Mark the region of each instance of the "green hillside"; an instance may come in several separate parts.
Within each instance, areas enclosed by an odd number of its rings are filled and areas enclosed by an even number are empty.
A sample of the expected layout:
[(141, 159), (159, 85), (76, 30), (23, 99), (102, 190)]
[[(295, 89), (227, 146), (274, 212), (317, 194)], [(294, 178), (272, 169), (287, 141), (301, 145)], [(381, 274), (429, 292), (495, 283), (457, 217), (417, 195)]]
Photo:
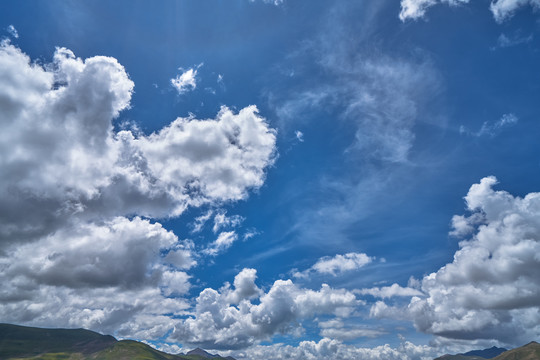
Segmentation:
[(540, 360), (540, 344), (534, 341), (526, 345), (512, 350), (507, 351), (496, 357), (491, 360)]
[[(136, 341), (128, 340), (117, 341), (114, 337), (82, 329), (49, 329), (19, 326), (8, 324), (0, 324), (0, 359), (5, 360), (138, 360), (204, 360), (210, 357), (199, 355), (172, 355), (157, 350), (145, 344)], [(225, 358), (219, 357), (211, 357), (217, 360)]]
[[(82, 357), (71, 357), (71, 354), (77, 354), (86, 355), (98, 352), (116, 343), (116, 339), (112, 336), (102, 335), (88, 330), (80, 329), (45, 329), (19, 326), (8, 324), (0, 324), (0, 359), (23, 358), (31, 358), (46, 353), (54, 353), (58, 354), (54, 359), (77, 359)], [(45, 356), (39, 359), (47, 359)]]

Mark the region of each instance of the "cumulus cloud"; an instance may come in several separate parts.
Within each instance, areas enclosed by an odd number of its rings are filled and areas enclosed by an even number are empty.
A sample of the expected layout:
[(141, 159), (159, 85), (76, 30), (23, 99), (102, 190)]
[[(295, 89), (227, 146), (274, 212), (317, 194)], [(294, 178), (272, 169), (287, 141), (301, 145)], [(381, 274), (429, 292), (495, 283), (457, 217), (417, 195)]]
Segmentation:
[(441, 3), (445, 3), (451, 6), (455, 6), (468, 3), (470, 0), (401, 0), (401, 10), (399, 16), (402, 22), (408, 19), (413, 19), (413, 20), (424, 17), (426, 10), (430, 7), (437, 4)]
[(197, 84), (196, 78), (198, 73), (198, 69), (203, 65), (202, 63), (195, 67), (184, 70), (183, 68), (179, 68), (182, 72), (182, 73), (171, 79), (171, 85), (176, 89), (179, 94), (183, 94), (187, 92), (191, 91), (195, 89)]
[[(134, 84), (116, 59), (102, 55), (82, 60), (66, 48), (57, 48), (52, 63), (42, 66), (33, 62), (19, 49), (5, 40), (0, 46), (0, 125), (4, 132), (0, 140), (0, 280), (1, 318), (8, 322), (45, 326), (84, 327), (123, 336), (149, 339), (162, 337), (175, 326), (172, 317), (181, 315), (188, 307), (185, 301), (175, 297), (183, 295), (190, 289), (190, 276), (184, 271), (196, 265), (193, 242), (181, 240), (152, 219), (179, 216), (186, 208), (219, 204), (245, 198), (249, 190), (263, 185), (266, 167), (272, 163), (275, 150), (275, 135), (253, 105), (234, 113), (224, 106), (215, 119), (179, 118), (159, 131), (148, 135), (135, 130), (114, 131), (112, 121), (129, 107)], [(220, 249), (228, 243), (223, 239), (216, 247)]]
[(472, 186), (465, 198), (468, 210), (473, 214), (459, 219), (460, 228), (466, 228), (467, 232), (457, 231), (461, 234), (473, 233), (471, 237), (461, 242), (452, 262), (423, 278), (421, 288), (425, 296), (413, 298), (409, 305), (409, 311), (419, 330), (449, 338), (464, 339), (496, 339), (502, 342), (516, 345), (540, 337), (540, 255), (540, 193), (531, 193), (522, 198), (513, 196), (507, 192), (492, 189), (497, 183), (496, 177), (487, 177)]
[(394, 348), (387, 344), (371, 348), (364, 348), (345, 344), (340, 340), (324, 338), (319, 341), (302, 341), (296, 346), (281, 344), (276, 344), (268, 346), (261, 345), (255, 346), (244, 352), (235, 352), (235, 357), (239, 359), (259, 359), (278, 360), (282, 359), (299, 360), (303, 360), (307, 359), (314, 360), (355, 360), (359, 359), (368, 360), (430, 360), (437, 356), (437, 352), (434, 348), (424, 345), (415, 345), (407, 341), (403, 341), (398, 347)]
[(3, 242), (37, 238), (53, 231), (74, 216), (90, 219), (105, 216), (121, 216), (137, 214), (149, 217), (179, 216), (187, 207), (245, 198), (249, 189), (261, 186), (264, 180), (264, 169), (272, 163), (275, 150), (275, 134), (258, 114), (255, 106), (244, 108), (237, 115), (223, 106), (216, 119), (202, 120), (181, 117), (156, 133), (145, 135), (126, 130), (114, 133), (111, 121), (128, 107), (134, 85), (123, 68), (115, 59), (101, 56), (83, 60), (64, 48), (57, 49), (53, 63), (45, 68), (31, 63), (29, 58), (17, 48), (4, 42), (0, 48), (1, 113), (0, 120), (5, 135), (0, 140), (0, 191), (3, 201), (0, 205), (0, 237)]
[(177, 325), (171, 338), (186, 343), (212, 349), (226, 348), (231, 349), (240, 349), (257, 343), (263, 340), (271, 339), (274, 335), (290, 333), (299, 327), (298, 321), (320, 314), (334, 314), (346, 311), (351, 312), (359, 303), (354, 294), (342, 289), (333, 289), (324, 283), (319, 291), (297, 287), (291, 280), (277, 280), (265, 294), (255, 285), (256, 273), (254, 269), (245, 269), (235, 278), (233, 290), (228, 283), (219, 291), (209, 288), (202, 291), (197, 299), (194, 313)]
[(377, 287), (366, 289), (356, 290), (358, 291), (354, 292), (362, 295), (371, 295), (371, 296), (384, 299), (398, 296), (403, 297), (421, 296), (423, 294), (419, 290), (409, 287), (402, 287), (395, 283), (390, 286), (382, 287)]
[(357, 270), (372, 262), (373, 258), (370, 257), (363, 253), (357, 253), (351, 252), (343, 255), (339, 254), (332, 257), (325, 257), (321, 258), (310, 268), (302, 272), (297, 272), (293, 275), (300, 278), (305, 277), (314, 272), (319, 274), (336, 276), (345, 272)]

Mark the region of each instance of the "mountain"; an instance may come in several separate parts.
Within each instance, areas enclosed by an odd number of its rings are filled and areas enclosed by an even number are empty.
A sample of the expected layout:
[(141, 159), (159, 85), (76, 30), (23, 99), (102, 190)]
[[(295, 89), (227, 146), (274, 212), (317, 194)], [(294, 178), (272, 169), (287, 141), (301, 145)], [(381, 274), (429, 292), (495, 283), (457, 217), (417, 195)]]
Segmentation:
[(196, 349), (190, 351), (185, 355), (190, 356), (197, 356), (201, 357), (205, 359), (213, 359), (217, 358), (218, 359), (222, 358), (221, 356), (217, 355), (213, 355), (200, 348), (196, 348)]
[(493, 347), (489, 349), (471, 351), (463, 354), (451, 355), (445, 355), (435, 359), (436, 360), (483, 360), (487, 359), (494, 360), (540, 360), (540, 344), (534, 341), (526, 345), (518, 348), (508, 350), (501, 348)]
[(485, 360), (485, 358), (477, 356), (467, 356), (462, 354), (452, 355), (447, 354), (437, 358), (434, 360)]
[(29, 357), (36, 356), (43, 353), (79, 353), (84, 355), (88, 355), (103, 350), (117, 342), (113, 336), (102, 335), (92, 331), (81, 329), (45, 329), (19, 326), (8, 324), (0, 324), (0, 358), (25, 357)]
[(492, 359), (493, 360), (540, 360), (540, 344), (534, 341), (526, 345), (512, 350), (507, 351)]
[(476, 356), (487, 359), (490, 359), (499, 355), (508, 350), (504, 348), (499, 348), (494, 346), (491, 348), (482, 350), (478, 350), (470, 351), (460, 355), (471, 356)]
[(188, 360), (219, 359), (236, 360), (230, 357), (224, 358), (218, 355), (212, 355), (201, 349), (195, 349), (184, 355), (172, 355), (157, 350), (143, 343), (131, 340), (123, 340), (119, 341), (110, 335), (103, 335), (86, 329), (50, 329), (29, 327), (0, 323), (0, 359), (5, 360), (25, 360), (115, 360)]

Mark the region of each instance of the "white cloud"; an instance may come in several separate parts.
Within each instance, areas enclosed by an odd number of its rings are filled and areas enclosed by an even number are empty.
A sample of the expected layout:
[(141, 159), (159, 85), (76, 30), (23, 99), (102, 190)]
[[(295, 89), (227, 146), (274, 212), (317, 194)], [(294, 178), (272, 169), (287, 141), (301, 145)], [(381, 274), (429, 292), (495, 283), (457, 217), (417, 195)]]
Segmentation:
[(198, 73), (198, 69), (203, 65), (202, 63), (197, 66), (193, 68), (186, 69), (178, 68), (183, 72), (174, 78), (170, 80), (172, 85), (177, 91), (179, 94), (183, 94), (187, 92), (195, 89), (197, 84), (196, 78)]
[(302, 272), (295, 273), (294, 276), (300, 278), (305, 277), (314, 272), (321, 274), (336, 276), (345, 272), (357, 270), (372, 262), (373, 258), (370, 257), (363, 253), (356, 253), (352, 252), (343, 255), (339, 254), (332, 257), (325, 257), (321, 258), (310, 268)]
[[(451, 6), (456, 6), (469, 3), (469, 0), (401, 0), (401, 9), (399, 17), (403, 22), (409, 19), (415, 20), (424, 17), (427, 9), (439, 3), (445, 3)], [(495, 19), (499, 23), (501, 23), (513, 16), (516, 11), (521, 8), (526, 6), (530, 6), (535, 10), (540, 9), (540, 0), (493, 0), (490, 4), (490, 9)], [(504, 38), (502, 41), (505, 42)]]
[(168, 298), (171, 294), (185, 294), (190, 288), (189, 277), (186, 273), (164, 265), (161, 256), (161, 251), (177, 243), (177, 236), (158, 225), (139, 218), (129, 219), (118, 217), (100, 225), (95, 224), (76, 223), (36, 242), (8, 248), (0, 259), (2, 289), (0, 289), (0, 299), (3, 305), (0, 309), (0, 315), (5, 321), (40, 326), (71, 327), (83, 327), (105, 332), (134, 337), (149, 338), (161, 337), (172, 328), (172, 320), (166, 314), (181, 314), (188, 306), (184, 300)]
[[(276, 5), (280, 5), (283, 4), (284, 0), (263, 0), (261, 1), (268, 4), (272, 4), (278, 6)], [(250, 2), (254, 2), (258, 0), (250, 0)]]
[(496, 191), (492, 188), (498, 181), (493, 177), (486, 177), (478, 184), (472, 185), (465, 199), (472, 216), (461, 218), (460, 222), (472, 219), (466, 228), (470, 234), (470, 228), (474, 229), (472, 238), (460, 242), (460, 249), (454, 254), (454, 260), (435, 272), (424, 277), (422, 281), (422, 290), (427, 297), (416, 297), (409, 303), (409, 311), (418, 330), (450, 338), (465, 339), (490, 338), (516, 345), (540, 336), (540, 255), (540, 193), (530, 193), (523, 198), (515, 197), (504, 191)]
[(216, 240), (209, 245), (203, 252), (204, 254), (212, 256), (216, 256), (231, 247), (234, 242), (238, 240), (238, 236), (235, 231), (230, 231), (228, 232), (221, 232)]
[(295, 135), (298, 141), (303, 142), (304, 142), (304, 135), (301, 131), (297, 130), (295, 131)]
[(456, 6), (464, 4), (468, 4), (469, 0), (401, 0), (401, 10), (399, 16), (402, 22), (408, 19), (416, 19), (424, 17), (426, 10), (430, 7), (436, 4), (441, 3), (445, 3), (451, 6)]
[(324, 284), (319, 291), (300, 288), (290, 280), (277, 280), (265, 294), (255, 284), (256, 272), (252, 269), (244, 269), (234, 280), (235, 289), (231, 290), (228, 284), (219, 291), (208, 288), (202, 291), (197, 299), (194, 314), (177, 325), (171, 338), (186, 343), (212, 349), (227, 348), (232, 349), (244, 348), (270, 338), (277, 334), (291, 333), (300, 326), (296, 323), (303, 319), (312, 317), (318, 314), (333, 314), (346, 310), (352, 311), (359, 303), (353, 293), (340, 289), (333, 289)]
[(148, 135), (125, 130), (114, 133), (111, 120), (128, 107), (134, 85), (123, 68), (115, 59), (101, 56), (83, 60), (75, 57), (71, 51), (61, 48), (56, 51), (53, 64), (45, 68), (31, 63), (29, 58), (14, 46), (4, 42), (0, 48), (1, 113), (0, 122), (5, 136), (0, 139), (0, 194), (3, 200), (0, 206), (0, 237), (3, 242), (37, 238), (52, 231), (73, 216), (90, 219), (138, 214), (149, 217), (178, 216), (186, 207), (245, 198), (249, 189), (261, 186), (264, 180), (264, 169), (272, 163), (275, 150), (275, 134), (258, 114), (255, 106), (244, 108), (237, 115), (223, 106), (216, 119), (203, 120), (180, 118), (158, 132)]
[(529, 5), (535, 10), (540, 9), (540, 0), (493, 0), (490, 5), (490, 9), (496, 21), (500, 23), (506, 20), (512, 16), (520, 8)]
[(303, 360), (307, 359), (314, 360), (356, 360), (360, 359), (365, 360), (430, 360), (438, 355), (437, 351), (433, 348), (429, 346), (415, 345), (407, 341), (402, 342), (398, 347), (394, 348), (387, 344), (371, 348), (364, 348), (345, 344), (341, 341), (328, 338), (324, 338), (319, 341), (302, 341), (296, 346), (281, 344), (275, 344), (267, 346), (260, 345), (252, 347), (246, 351), (234, 353), (235, 358), (240, 360), (245, 359), (256, 359), (279, 360), (283, 359), (294, 360)]
[(366, 295), (370, 295), (374, 297), (382, 298), (384, 299), (398, 296), (403, 297), (421, 296), (423, 294), (419, 290), (409, 287), (402, 287), (395, 283), (390, 286), (382, 287), (376, 287), (368, 289), (363, 289), (355, 291), (355, 293)]
[(13, 25), (9, 25), (7, 28), (8, 33), (14, 38), (19, 38), (19, 36), (18, 32), (14, 26)]

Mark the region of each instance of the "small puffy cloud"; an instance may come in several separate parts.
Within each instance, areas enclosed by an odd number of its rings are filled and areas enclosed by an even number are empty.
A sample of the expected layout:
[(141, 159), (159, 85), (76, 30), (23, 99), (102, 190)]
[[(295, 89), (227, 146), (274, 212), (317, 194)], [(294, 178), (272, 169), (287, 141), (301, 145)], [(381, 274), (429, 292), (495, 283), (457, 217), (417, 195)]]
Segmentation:
[(372, 258), (363, 253), (349, 253), (342, 255), (337, 255), (333, 258), (327, 257), (319, 259), (313, 266), (312, 269), (317, 272), (323, 274), (330, 274), (334, 276), (340, 273), (348, 271), (356, 270), (368, 264), (372, 261)]
[[(463, 339), (491, 338), (510, 344), (518, 344), (540, 336), (540, 255), (540, 193), (531, 193), (522, 198), (513, 196), (507, 192), (492, 189), (497, 183), (496, 177), (486, 177), (477, 184), (472, 185), (465, 199), (470, 216), (458, 218), (460, 233), (473, 235), (468, 239), (461, 242), (452, 262), (423, 278), (421, 288), (425, 296), (414, 297), (407, 308), (418, 330), (448, 338)], [(392, 309), (379, 305), (379, 314)]]
[(424, 17), (426, 10), (430, 7), (437, 4), (441, 3), (445, 3), (451, 6), (455, 6), (468, 3), (470, 0), (401, 0), (401, 10), (399, 16), (402, 22), (408, 19), (415, 20)]
[(301, 131), (297, 130), (295, 131), (295, 135), (298, 141), (303, 142), (304, 142), (304, 135)]
[(398, 296), (401, 297), (407, 297), (420, 296), (423, 294), (419, 290), (409, 287), (402, 287), (395, 283), (390, 286), (382, 287), (377, 287), (366, 289), (361, 289), (354, 292), (363, 295), (371, 295), (371, 296), (384, 299)]
[(298, 321), (321, 314), (334, 314), (345, 309), (354, 309), (359, 303), (353, 293), (342, 289), (333, 289), (324, 284), (319, 291), (300, 288), (290, 280), (277, 280), (265, 294), (255, 285), (256, 273), (254, 269), (245, 269), (235, 278), (233, 290), (228, 284), (219, 291), (209, 288), (202, 291), (197, 299), (194, 313), (188, 318), (183, 320), (177, 325), (171, 338), (180, 342), (212, 349), (226, 348), (231, 349), (241, 349), (265, 340), (271, 339), (276, 334), (294, 333), (299, 326)]
[(530, 6), (535, 9), (540, 9), (540, 0), (496, 0), (491, 2), (490, 9), (496, 21), (500, 23), (504, 21), (513, 16), (514, 13), (520, 8), (526, 6)]
[(198, 73), (198, 69), (203, 65), (202, 63), (195, 67), (185, 70), (182, 68), (178, 68), (183, 72), (174, 78), (170, 80), (172, 85), (177, 91), (179, 94), (183, 94), (187, 92), (195, 89), (197, 84), (196, 77)]
[(19, 38), (19, 36), (18, 32), (14, 26), (13, 25), (9, 25), (7, 28), (7, 32), (14, 38)]
[(212, 256), (216, 256), (231, 247), (234, 242), (238, 240), (238, 236), (235, 231), (231, 231), (227, 232), (223, 232), (219, 234), (217, 239), (208, 246), (203, 252), (204, 254)]
[(325, 257), (321, 258), (310, 268), (302, 272), (297, 272), (293, 275), (299, 278), (306, 277), (310, 274), (315, 272), (320, 274), (336, 276), (345, 272), (357, 270), (363, 267), (374, 260), (370, 257), (363, 253), (356, 253), (352, 252), (343, 255), (339, 254), (332, 257)]

